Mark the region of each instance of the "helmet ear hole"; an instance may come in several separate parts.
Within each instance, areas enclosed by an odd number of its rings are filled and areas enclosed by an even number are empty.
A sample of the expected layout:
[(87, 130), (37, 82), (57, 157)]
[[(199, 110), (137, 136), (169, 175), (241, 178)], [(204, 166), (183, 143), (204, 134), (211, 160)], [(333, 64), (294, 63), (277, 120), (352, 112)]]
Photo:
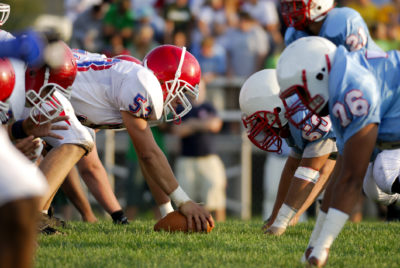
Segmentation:
[(323, 73), (319, 73), (316, 75), (316, 79), (321, 81), (322, 79), (323, 81), (324, 77)]

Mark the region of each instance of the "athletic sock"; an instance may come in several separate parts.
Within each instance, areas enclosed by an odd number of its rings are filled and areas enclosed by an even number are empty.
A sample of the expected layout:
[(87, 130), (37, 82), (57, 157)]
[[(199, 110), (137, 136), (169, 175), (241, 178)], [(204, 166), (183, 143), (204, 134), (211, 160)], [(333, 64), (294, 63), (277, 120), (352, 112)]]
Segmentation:
[(123, 211), (122, 210), (118, 210), (118, 211), (112, 213), (111, 216), (113, 220), (114, 223), (117, 224), (129, 224), (127, 217), (125, 216)]

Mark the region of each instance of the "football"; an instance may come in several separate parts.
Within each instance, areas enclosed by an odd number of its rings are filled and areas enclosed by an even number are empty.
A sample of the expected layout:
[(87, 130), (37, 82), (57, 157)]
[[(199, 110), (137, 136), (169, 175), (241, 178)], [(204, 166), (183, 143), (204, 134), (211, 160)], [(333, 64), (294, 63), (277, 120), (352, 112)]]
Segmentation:
[[(162, 230), (170, 232), (189, 232), (188, 227), (187, 220), (185, 216), (181, 213), (178, 211), (173, 211), (163, 218), (158, 221), (154, 226), (154, 230), (156, 231), (160, 231)], [(211, 232), (212, 228), (207, 222), (207, 233)], [(197, 232), (193, 221), (193, 227), (191, 231), (193, 232)]]

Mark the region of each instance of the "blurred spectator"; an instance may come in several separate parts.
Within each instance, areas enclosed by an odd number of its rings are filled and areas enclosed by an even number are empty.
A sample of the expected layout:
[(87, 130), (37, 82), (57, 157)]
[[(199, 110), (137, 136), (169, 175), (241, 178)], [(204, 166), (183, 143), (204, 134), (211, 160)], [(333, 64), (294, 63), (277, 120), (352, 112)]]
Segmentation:
[(197, 202), (205, 202), (205, 207), (213, 213), (216, 221), (225, 221), (226, 215), (225, 211), (226, 203), (226, 179), (225, 168), (220, 158), (216, 153), (214, 144), (213, 135), (221, 130), (222, 126), (222, 120), (218, 117), (215, 109), (211, 104), (204, 102), (206, 97), (206, 90), (205, 85), (202, 81), (200, 84), (200, 91), (198, 99), (194, 101), (192, 110), (183, 118), (181, 124), (172, 126), (172, 132), (181, 138), (181, 154), (176, 161), (175, 172), (178, 182), (187, 194)]
[(153, 6), (149, 5), (142, 5), (141, 7), (137, 8), (134, 9), (134, 15), (136, 28), (139, 28), (146, 25), (150, 25), (153, 28), (154, 32), (154, 38), (157, 42), (162, 43), (164, 39), (164, 34), (165, 22), (163, 18), (159, 16)]
[(177, 31), (173, 33), (172, 44), (180, 47), (184, 47), (185, 46), (190, 52), (190, 40), (186, 32), (178, 31)]
[(110, 6), (109, 11), (105, 14), (104, 23), (104, 35), (107, 41), (111, 41), (114, 37), (118, 35), (123, 42), (123, 44), (127, 44), (131, 40), (133, 32), (134, 22), (133, 11), (132, 13), (130, 0), (115, 0)]
[(345, 4), (347, 6), (354, 9), (359, 12), (362, 17), (366, 23), (370, 31), (371, 31), (373, 26), (377, 24), (378, 16), (378, 7), (370, 0), (352, 0)]
[(193, 44), (199, 45), (205, 36), (219, 36), (225, 33), (228, 23), (224, 7), (224, 0), (208, 0), (205, 5), (201, 7), (198, 13), (196, 22), (196, 26), (192, 34), (191, 39)]
[(172, 41), (171, 38), (173, 32), (185, 32), (187, 35), (191, 31), (193, 19), (191, 13), (188, 3), (188, 0), (177, 0), (173, 3), (168, 5), (164, 8), (165, 30), (165, 43), (169, 43)]
[(142, 60), (147, 53), (154, 48), (160, 45), (159, 44), (159, 43), (154, 40), (154, 32), (153, 28), (149, 25), (143, 25), (136, 31), (135, 32), (132, 43), (128, 45), (128, 49), (130, 52), (130, 54), (138, 59)]
[(97, 4), (88, 9), (84, 12), (78, 15), (73, 25), (73, 31), (71, 41), (71, 47), (78, 48), (93, 52), (101, 52), (103, 46), (103, 37), (102, 33), (103, 27), (103, 20), (106, 9), (109, 5), (101, 4)]
[(113, 57), (119, 55), (130, 55), (130, 52), (125, 46), (122, 38), (121, 35), (115, 34), (115, 35), (111, 37), (110, 43), (103, 51), (104, 54), (108, 57)]
[(279, 18), (276, 5), (272, 0), (245, 0), (240, 9), (248, 13), (264, 27), (267, 32), (271, 35), (273, 41), (277, 44), (282, 44), (283, 38), (280, 32), (280, 27)]
[(235, 29), (231, 29), (227, 31), (222, 42), (227, 52), (228, 66), (228, 75), (237, 76), (244, 78), (246, 78), (255, 72), (262, 69), (267, 55), (269, 51), (269, 37), (267, 32), (246, 12), (239, 12), (239, 27)]
[(205, 83), (209, 83), (217, 76), (222, 76), (226, 74), (227, 66), (226, 56), (226, 52), (224, 48), (217, 44), (216, 45), (213, 37), (209, 36), (204, 38), (198, 51), (193, 51), (194, 56), (196, 57), (200, 65), (202, 73), (202, 77)]
[(95, 0), (64, 0), (64, 4), (65, 12), (66, 17), (73, 23), (78, 16), (85, 11), (90, 8), (94, 5), (98, 5), (102, 3), (103, 2), (107, 2), (109, 1)]

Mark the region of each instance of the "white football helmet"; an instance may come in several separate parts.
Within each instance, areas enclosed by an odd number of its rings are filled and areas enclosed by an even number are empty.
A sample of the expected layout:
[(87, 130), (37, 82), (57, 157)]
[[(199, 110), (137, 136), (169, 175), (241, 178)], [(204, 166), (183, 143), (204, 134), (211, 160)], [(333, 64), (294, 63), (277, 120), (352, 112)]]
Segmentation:
[(316, 22), (320, 21), (325, 18), (327, 14), (334, 6), (334, 0), (281, 0), (281, 12), (284, 19), (286, 25), (291, 26), (299, 30), (303, 30), (309, 23)]
[(7, 20), (9, 16), (10, 12), (10, 5), (2, 3), (0, 3), (0, 26), (4, 25), (4, 24)]
[(283, 126), (287, 124), (287, 120), (284, 115), (285, 111), (284, 107), (279, 97), (279, 87), (276, 76), (276, 71), (273, 69), (266, 69), (255, 73), (246, 80), (241, 89), (239, 98), (239, 102), (242, 113), (242, 122), (247, 131), (248, 137), (252, 143), (262, 150), (273, 152), (281, 152), (282, 139), (279, 135)]
[[(277, 75), (280, 88), (280, 97), (286, 109), (286, 118), (298, 128), (301, 128), (306, 121), (314, 114), (321, 120), (320, 112), (327, 104), (329, 99), (328, 88), (329, 75), (334, 56), (337, 48), (332, 42), (322, 37), (313, 36), (301, 38), (290, 44), (282, 53), (277, 65)], [(294, 118), (294, 114), (307, 109), (311, 112), (297, 122)], [(296, 94), (295, 101), (291, 101)]]

